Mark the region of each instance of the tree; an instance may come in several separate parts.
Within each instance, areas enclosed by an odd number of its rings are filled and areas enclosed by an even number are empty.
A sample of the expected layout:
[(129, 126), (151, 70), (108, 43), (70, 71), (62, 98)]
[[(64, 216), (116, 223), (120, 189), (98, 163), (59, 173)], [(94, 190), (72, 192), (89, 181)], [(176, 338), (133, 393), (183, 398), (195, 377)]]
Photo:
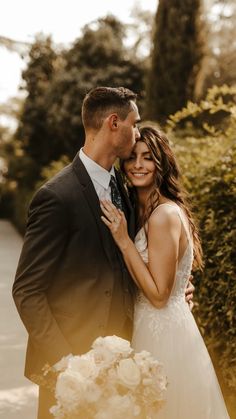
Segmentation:
[(142, 57), (148, 61), (149, 61), (150, 51), (153, 36), (152, 31), (153, 33), (153, 28), (154, 14), (150, 10), (146, 10), (142, 9), (140, 4), (135, 4), (131, 12), (131, 22), (127, 26), (127, 32), (129, 36), (129, 44), (130, 52), (131, 56), (138, 57)]
[(81, 119), (81, 110), (83, 98), (89, 90), (99, 85), (119, 86), (124, 85), (142, 95), (144, 89), (142, 60), (138, 60), (133, 54), (130, 58), (130, 51), (124, 44), (124, 39), (126, 35), (126, 26), (113, 17), (109, 16), (85, 26), (80, 37), (70, 49), (56, 52), (51, 40), (42, 36), (37, 37), (30, 50), (28, 66), (23, 74), (27, 96), (22, 105), (19, 117), (19, 126), (13, 139), (7, 147), (7, 159), (8, 169), (6, 177), (8, 185), (12, 184), (15, 192), (20, 190), (19, 198), (15, 193), (14, 210), (14, 220), (22, 231), (27, 204), (37, 186), (45, 177), (45, 173), (51, 174), (71, 160), (83, 143), (84, 139), (83, 125)]
[(206, 90), (213, 85), (217, 85), (219, 86), (224, 84), (231, 85), (235, 84), (236, 80), (236, 45), (235, 41), (236, 37), (236, 5), (234, 0), (208, 0), (208, 12), (206, 15), (208, 23), (208, 28), (209, 50), (208, 59), (206, 60), (205, 71), (204, 90)]
[(12, 39), (4, 36), (0, 36), (0, 46), (1, 46), (5, 47), (8, 51), (18, 53), (22, 58), (26, 54), (30, 44), (28, 42), (24, 42)]
[(15, 138), (21, 143), (24, 154), (39, 168), (43, 165), (47, 164), (54, 157), (55, 151), (52, 146), (52, 142), (47, 129), (46, 118), (47, 120), (47, 109), (45, 100), (45, 96), (54, 75), (54, 64), (56, 59), (56, 55), (53, 49), (51, 39), (38, 36), (35, 42), (32, 46), (29, 55), (29, 62), (25, 71), (23, 71), (22, 77), (25, 82), (25, 87), (28, 94), (25, 100), (20, 118), (18, 127)]
[(147, 93), (147, 115), (150, 119), (164, 121), (168, 116), (184, 106), (189, 99), (193, 99), (196, 77), (199, 70), (203, 53), (203, 45), (200, 36), (200, 19), (199, 21), (201, 3), (200, 0), (172, 0), (171, 3), (164, 0), (160, 0), (156, 15), (150, 74), (148, 78)]
[(81, 119), (81, 110), (83, 98), (88, 91), (93, 88), (100, 85), (117, 86), (124, 86), (133, 90), (139, 94), (141, 99), (143, 94), (144, 86), (144, 70), (142, 62), (135, 57), (130, 57), (127, 50), (124, 45), (125, 30), (125, 26), (113, 16), (108, 16), (91, 23), (85, 26), (82, 32), (82, 36), (75, 42), (71, 49), (64, 52), (64, 66), (58, 73), (54, 79), (47, 96), (48, 104), (48, 126), (51, 138), (57, 138), (57, 148), (63, 156), (65, 154), (72, 158), (84, 141), (84, 132)]
[[(52, 175), (72, 159), (84, 141), (84, 135), (81, 117), (81, 109), (84, 96), (91, 89), (99, 85), (125, 86), (139, 93), (139, 105), (143, 99), (144, 84), (143, 80), (144, 72), (143, 60), (138, 58), (125, 44), (127, 27), (111, 15), (85, 26), (80, 37), (70, 49), (57, 51), (50, 38), (41, 35), (37, 37), (30, 50), (27, 67), (22, 76), (24, 81), (27, 95), (20, 109), (16, 107), (19, 126), (13, 138), (8, 144), (4, 144), (4, 152), (6, 156), (7, 168), (3, 175), (6, 181), (3, 192), (9, 202), (8, 191), (12, 198), (12, 219), (20, 231), (24, 231), (26, 213), (29, 201), (34, 191), (47, 177)], [(4, 112), (8, 111), (5, 106)]]

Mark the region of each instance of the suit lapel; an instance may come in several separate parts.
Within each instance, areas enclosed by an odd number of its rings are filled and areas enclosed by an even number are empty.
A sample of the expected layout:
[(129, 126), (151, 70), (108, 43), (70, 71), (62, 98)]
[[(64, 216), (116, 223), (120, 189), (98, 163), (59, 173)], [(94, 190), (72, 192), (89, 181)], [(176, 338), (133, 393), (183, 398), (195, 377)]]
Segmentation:
[(100, 235), (102, 244), (107, 257), (113, 267), (114, 264), (112, 257), (112, 253), (111, 249), (114, 244), (111, 234), (106, 226), (101, 219), (102, 211), (101, 211), (99, 199), (91, 179), (86, 170), (82, 162), (77, 154), (73, 162), (73, 167), (80, 183), (82, 187), (83, 194), (89, 206), (97, 225), (99, 235)]

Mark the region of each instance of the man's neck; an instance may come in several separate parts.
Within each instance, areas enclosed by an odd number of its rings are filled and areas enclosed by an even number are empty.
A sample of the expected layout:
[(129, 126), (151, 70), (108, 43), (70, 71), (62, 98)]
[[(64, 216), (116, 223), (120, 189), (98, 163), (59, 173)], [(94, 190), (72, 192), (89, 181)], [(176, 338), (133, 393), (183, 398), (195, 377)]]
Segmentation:
[(116, 157), (112, 151), (106, 150), (104, 150), (100, 147), (98, 148), (90, 144), (85, 144), (83, 148), (83, 152), (91, 159), (99, 165), (108, 171), (110, 171), (114, 163), (115, 163)]

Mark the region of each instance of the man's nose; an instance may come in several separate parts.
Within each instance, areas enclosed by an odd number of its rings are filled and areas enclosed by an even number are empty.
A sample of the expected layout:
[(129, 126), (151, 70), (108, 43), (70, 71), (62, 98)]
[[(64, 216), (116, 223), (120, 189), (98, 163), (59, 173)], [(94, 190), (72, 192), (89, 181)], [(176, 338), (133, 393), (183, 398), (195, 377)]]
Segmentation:
[(135, 139), (136, 141), (140, 139), (141, 136), (139, 131), (138, 127), (136, 127), (135, 134)]

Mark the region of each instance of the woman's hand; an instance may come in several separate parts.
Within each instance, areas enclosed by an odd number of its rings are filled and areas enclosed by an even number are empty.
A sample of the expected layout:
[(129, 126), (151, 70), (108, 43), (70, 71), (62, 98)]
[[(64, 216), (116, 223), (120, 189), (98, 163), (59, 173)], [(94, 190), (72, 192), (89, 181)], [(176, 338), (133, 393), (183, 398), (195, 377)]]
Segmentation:
[(124, 213), (119, 209), (114, 206), (111, 201), (106, 200), (102, 200), (100, 203), (102, 211), (104, 216), (100, 217), (109, 229), (117, 245), (121, 251), (125, 250), (130, 240), (128, 233), (127, 226), (127, 222)]

